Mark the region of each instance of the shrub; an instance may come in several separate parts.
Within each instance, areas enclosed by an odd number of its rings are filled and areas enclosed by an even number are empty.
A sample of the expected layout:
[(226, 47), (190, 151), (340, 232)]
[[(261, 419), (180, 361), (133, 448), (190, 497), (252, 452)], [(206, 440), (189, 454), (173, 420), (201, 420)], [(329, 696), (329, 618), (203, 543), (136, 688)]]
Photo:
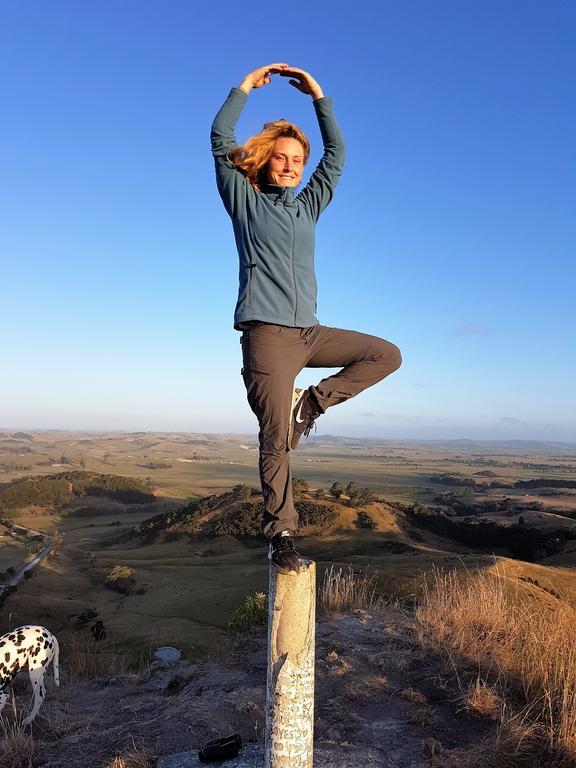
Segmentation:
[(349, 503), (352, 507), (354, 502), (358, 498), (360, 494), (360, 490), (356, 482), (350, 481), (346, 487), (346, 494), (349, 498)]
[(240, 484), (233, 487), (231, 492), (232, 496), (235, 500), (241, 501), (246, 500), (251, 498), (252, 494), (252, 488), (245, 484)]
[(334, 482), (331, 487), (329, 492), (333, 497), (335, 499), (339, 499), (344, 492), (344, 486), (338, 482)]
[(299, 522), (300, 528), (319, 525), (326, 526), (335, 522), (338, 516), (338, 510), (331, 506), (324, 504), (320, 504), (306, 500), (295, 501), (295, 507), (299, 515)]
[(362, 506), (368, 503), (377, 501), (377, 497), (375, 493), (371, 489), (367, 488), (363, 488), (355, 498), (355, 506)]
[(267, 597), (265, 593), (258, 592), (247, 595), (242, 603), (231, 615), (228, 626), (230, 631), (237, 636), (251, 631), (255, 628), (265, 625), (267, 621)]
[(297, 499), (301, 497), (303, 492), (309, 490), (309, 485), (304, 479), (300, 478), (292, 477), (292, 484), (293, 498)]
[(216, 536), (229, 535), (243, 537), (257, 537), (261, 536), (261, 521), (264, 510), (263, 501), (257, 502), (237, 502), (228, 506), (213, 523), (213, 531)]
[(370, 529), (376, 529), (376, 523), (370, 515), (364, 511), (358, 511), (356, 523), (359, 528)]
[(131, 567), (123, 565), (116, 565), (105, 579), (105, 584), (107, 588), (122, 592), (123, 593), (128, 593), (135, 583), (134, 575), (134, 571)]

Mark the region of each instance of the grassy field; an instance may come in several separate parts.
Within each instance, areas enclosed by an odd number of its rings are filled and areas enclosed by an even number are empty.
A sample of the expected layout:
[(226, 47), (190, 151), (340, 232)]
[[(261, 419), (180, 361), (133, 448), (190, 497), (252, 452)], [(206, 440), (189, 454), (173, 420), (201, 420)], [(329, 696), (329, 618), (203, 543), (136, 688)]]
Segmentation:
[[(247, 593), (267, 590), (266, 546), (256, 541), (248, 545), (228, 536), (197, 541), (193, 540), (117, 543), (118, 535), (155, 513), (176, 508), (191, 498), (225, 491), (242, 482), (259, 489), (257, 444), (253, 436), (164, 434), (88, 434), (38, 432), (16, 439), (6, 432), (0, 434), (0, 481), (79, 469), (130, 476), (149, 482), (159, 499), (154, 509), (88, 499), (97, 511), (87, 517), (60, 517), (55, 511), (19, 510), (17, 522), (40, 530), (59, 530), (65, 535), (59, 558), (47, 563), (12, 596), (4, 611), (0, 631), (25, 623), (46, 622), (54, 631), (74, 626), (79, 614), (89, 610), (104, 621), (110, 638), (137, 645), (168, 644), (191, 650), (212, 648), (225, 633), (230, 615)], [(529, 449), (474, 444), (434, 445), (353, 440), (316, 437), (292, 455), (293, 476), (305, 479), (312, 490), (350, 481), (373, 489), (381, 501), (366, 507), (377, 527), (367, 531), (356, 526), (356, 511), (341, 503), (337, 522), (327, 530), (308, 529), (299, 546), (303, 554), (317, 560), (319, 583), (327, 566), (337, 563), (373, 573), (383, 595), (412, 596), (421, 577), (435, 566), (490, 569), (496, 561), (508, 563), (510, 578), (532, 579), (534, 589), (549, 596), (551, 590), (560, 592), (576, 606), (575, 553), (568, 551), (534, 565), (509, 559), (501, 553), (473, 550), (422, 529), (415, 539), (411, 524), (385, 502), (431, 502), (440, 491), (461, 492), (463, 500), (479, 500), (470, 489), (438, 486), (429, 479), (439, 473), (458, 473), (464, 478), (486, 479), (474, 474), (488, 469), (505, 482), (540, 477), (576, 479), (576, 449), (547, 448)], [(576, 493), (548, 497), (532, 491), (494, 489), (481, 497), (486, 500), (508, 497), (541, 501), (545, 509), (531, 513), (531, 520), (543, 526), (557, 523), (573, 526), (576, 522), (556, 514), (576, 509)], [(106, 578), (115, 565), (129, 566), (134, 572), (134, 589), (127, 595), (106, 588)], [(5, 568), (27, 552), (0, 537), (0, 567)]]

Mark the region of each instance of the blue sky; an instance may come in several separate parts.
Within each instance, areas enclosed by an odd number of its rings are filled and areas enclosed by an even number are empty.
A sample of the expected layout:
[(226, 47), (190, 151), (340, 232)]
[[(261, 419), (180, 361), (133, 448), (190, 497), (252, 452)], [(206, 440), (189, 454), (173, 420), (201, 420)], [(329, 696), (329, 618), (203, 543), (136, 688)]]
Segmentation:
[[(250, 70), (276, 60), (309, 70), (332, 99), (347, 146), (347, 163), (335, 196), (317, 227), (318, 317), (321, 323), (386, 337), (401, 347), (404, 363), (394, 375), (326, 414), (318, 423), (318, 433), (399, 438), (530, 438), (576, 440), (574, 312), (575, 198), (575, 6), (571, 2), (516, 0), (319, 3), (303, 6), (220, 3), (200, 6), (190, 0), (107, 0), (103, 1), (0, 2), (1, 174), (0, 197), (1, 329), (0, 427), (257, 432), (257, 421), (247, 405), (241, 374), (240, 334), (232, 329), (239, 272), (231, 225), (218, 197), (209, 145), (210, 122), (230, 90)], [(305, 181), (322, 155), (321, 142), (310, 99), (276, 77), (270, 86), (252, 92), (236, 130), (240, 143), (268, 121), (283, 116), (302, 126), (313, 144)], [(304, 369), (295, 382), (308, 387), (332, 371)]]

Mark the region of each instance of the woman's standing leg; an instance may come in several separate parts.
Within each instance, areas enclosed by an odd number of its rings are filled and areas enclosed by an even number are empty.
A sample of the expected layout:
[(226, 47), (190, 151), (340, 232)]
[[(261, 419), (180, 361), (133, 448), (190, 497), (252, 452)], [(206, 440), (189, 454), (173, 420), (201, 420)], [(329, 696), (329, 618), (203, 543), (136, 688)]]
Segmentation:
[(301, 329), (263, 323), (243, 332), (242, 340), (243, 362), (242, 374), (249, 404), (259, 423), (259, 471), (265, 511), (262, 522), (263, 533), (270, 538), (283, 531), (296, 531), (298, 527), (298, 515), (293, 502), (290, 456), (287, 446), (287, 436), (291, 415), (291, 404), (295, 378), (304, 365), (307, 348), (301, 337)]

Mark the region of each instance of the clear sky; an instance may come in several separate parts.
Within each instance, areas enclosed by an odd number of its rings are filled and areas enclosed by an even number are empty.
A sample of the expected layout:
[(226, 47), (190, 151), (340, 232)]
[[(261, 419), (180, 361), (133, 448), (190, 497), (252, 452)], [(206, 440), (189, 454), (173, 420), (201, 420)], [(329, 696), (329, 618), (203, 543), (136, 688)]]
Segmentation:
[[(257, 421), (247, 405), (241, 374), (240, 334), (232, 329), (239, 277), (232, 228), (216, 190), (208, 135), (212, 119), (231, 88), (255, 67), (281, 60), (309, 71), (332, 99), (347, 146), (347, 164), (332, 202), (318, 222), (317, 237), (318, 320), (324, 325), (353, 329), (389, 339), (401, 347), (404, 363), (394, 375), (326, 414), (318, 423), (318, 433), (399, 438), (534, 438), (576, 441), (575, 282), (575, 3), (561, 0), (426, 0), (304, 4), (195, 3), (190, 0), (53, 0), (42, 2), (0, 0), (0, 260), (0, 427), (257, 432)], [(311, 100), (277, 77), (271, 85), (251, 93), (236, 132), (239, 143), (260, 130), (263, 122), (283, 116), (304, 128), (313, 145), (305, 182), (323, 152)], [(303, 369), (295, 384), (307, 386), (332, 372), (328, 369)]]

